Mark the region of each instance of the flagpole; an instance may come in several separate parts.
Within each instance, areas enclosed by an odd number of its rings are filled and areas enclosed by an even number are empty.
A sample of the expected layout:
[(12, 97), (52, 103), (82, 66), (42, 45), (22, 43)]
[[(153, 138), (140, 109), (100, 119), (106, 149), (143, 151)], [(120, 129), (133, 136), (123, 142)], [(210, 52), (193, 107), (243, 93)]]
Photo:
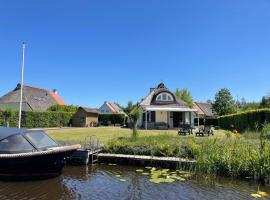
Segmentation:
[(25, 43), (23, 43), (22, 46), (22, 58), (21, 73), (21, 80), (20, 95), (20, 102), (19, 113), (19, 117), (18, 128), (21, 128), (21, 118), (22, 108), (23, 92), (24, 75), (24, 55), (25, 47)]

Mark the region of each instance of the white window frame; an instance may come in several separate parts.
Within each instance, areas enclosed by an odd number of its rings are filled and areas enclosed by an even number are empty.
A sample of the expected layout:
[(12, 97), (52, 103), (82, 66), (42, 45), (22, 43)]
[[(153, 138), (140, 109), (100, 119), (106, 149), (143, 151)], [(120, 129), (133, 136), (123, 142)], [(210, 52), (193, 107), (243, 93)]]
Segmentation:
[(156, 101), (167, 101), (171, 102), (175, 100), (174, 99), (172, 95), (168, 93), (164, 92), (163, 92), (159, 94), (158, 94), (156, 98)]

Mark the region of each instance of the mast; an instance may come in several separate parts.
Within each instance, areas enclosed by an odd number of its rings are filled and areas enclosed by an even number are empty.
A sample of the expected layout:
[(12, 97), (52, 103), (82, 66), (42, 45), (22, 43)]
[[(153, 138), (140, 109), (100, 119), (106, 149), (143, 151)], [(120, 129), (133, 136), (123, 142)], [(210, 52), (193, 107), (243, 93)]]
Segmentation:
[(18, 128), (21, 128), (21, 121), (22, 105), (23, 91), (24, 75), (24, 55), (25, 47), (25, 43), (23, 43), (22, 46), (22, 58), (21, 73), (21, 80), (20, 95), (20, 100), (19, 115)]

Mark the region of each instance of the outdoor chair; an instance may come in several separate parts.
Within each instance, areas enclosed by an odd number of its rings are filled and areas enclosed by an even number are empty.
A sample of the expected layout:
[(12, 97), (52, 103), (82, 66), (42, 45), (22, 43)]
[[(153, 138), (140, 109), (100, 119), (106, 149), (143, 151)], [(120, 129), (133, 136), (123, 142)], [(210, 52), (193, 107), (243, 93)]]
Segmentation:
[(185, 126), (181, 126), (178, 132), (178, 135), (185, 135), (185, 137), (188, 133), (190, 135), (192, 132), (192, 130), (190, 126), (188, 125), (183, 125)]
[(214, 135), (214, 130), (212, 126), (205, 126), (203, 130), (200, 129), (199, 132), (196, 133), (196, 136), (202, 136), (206, 135), (211, 136), (209, 135)]

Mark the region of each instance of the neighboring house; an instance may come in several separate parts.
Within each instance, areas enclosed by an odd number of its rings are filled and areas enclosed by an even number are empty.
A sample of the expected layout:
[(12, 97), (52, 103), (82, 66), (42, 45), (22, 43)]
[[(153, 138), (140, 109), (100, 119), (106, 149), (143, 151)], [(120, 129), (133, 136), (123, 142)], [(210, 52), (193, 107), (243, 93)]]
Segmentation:
[(168, 89), (162, 82), (155, 88), (151, 88), (149, 94), (141, 101), (139, 105), (143, 111), (143, 115), (139, 121), (139, 125), (140, 125), (146, 129), (166, 128), (177, 128), (185, 124), (194, 125), (194, 119), (196, 115), (197, 110), (189, 107), (187, 103), (175, 96), (175, 94)]
[(99, 108), (99, 112), (102, 114), (125, 114), (125, 113), (122, 108), (115, 103), (106, 102), (106, 100), (103, 105)]
[[(208, 103), (201, 103), (195, 102), (193, 108), (197, 110), (197, 118), (201, 119), (205, 121), (205, 119), (215, 119), (217, 117), (217, 113), (213, 110), (212, 104)], [(198, 127), (200, 124), (200, 120), (197, 120)]]
[[(65, 104), (61, 97), (58, 95), (56, 89), (51, 92), (45, 89), (37, 88), (29, 86), (23, 86), (23, 87), (22, 109), (22, 110), (27, 111), (45, 111), (50, 107), (53, 105), (63, 105)], [(10, 92), (0, 98), (0, 109), (10, 109), (19, 110), (20, 102), (20, 92), (21, 86), (19, 83), (16, 88)]]
[(92, 127), (97, 125), (98, 123), (98, 119), (99, 113), (97, 109), (93, 108), (79, 107), (77, 111), (72, 118), (72, 126), (77, 127)]

